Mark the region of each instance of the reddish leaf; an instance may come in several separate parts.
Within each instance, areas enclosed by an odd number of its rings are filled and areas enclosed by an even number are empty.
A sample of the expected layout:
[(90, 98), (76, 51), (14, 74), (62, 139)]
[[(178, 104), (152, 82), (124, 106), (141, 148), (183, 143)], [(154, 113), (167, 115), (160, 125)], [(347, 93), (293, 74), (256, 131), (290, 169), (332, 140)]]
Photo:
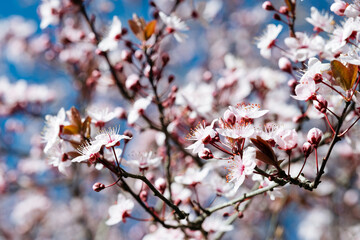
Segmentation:
[(271, 165), (275, 166), (276, 168), (280, 168), (279, 163), (277, 160), (277, 158), (271, 146), (264, 140), (259, 136), (258, 135), (256, 139), (252, 138), (250, 139), (255, 146), (261, 151), (259, 151), (256, 152), (256, 158), (259, 160)]

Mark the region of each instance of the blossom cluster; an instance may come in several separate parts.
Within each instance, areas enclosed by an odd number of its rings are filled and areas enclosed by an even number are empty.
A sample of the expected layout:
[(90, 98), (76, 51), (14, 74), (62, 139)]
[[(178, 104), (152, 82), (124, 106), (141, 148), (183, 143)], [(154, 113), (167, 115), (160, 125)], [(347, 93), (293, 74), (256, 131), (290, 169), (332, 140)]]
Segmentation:
[[(17, 164), (0, 163), (0, 192), (17, 199), (0, 203), (12, 202), (11, 221), (0, 227), (0, 235), (16, 238), (59, 238), (58, 229), (64, 229), (64, 238), (145, 239), (219, 239), (225, 234), (232, 239), (242, 235), (245, 239), (284, 238), (296, 231), (286, 228), (289, 220), (277, 216), (289, 215), (292, 221), (297, 221), (297, 239), (328, 239), (331, 226), (344, 239), (360, 235), (358, 220), (359, 207), (360, 169), (358, 161), (360, 146), (358, 122), (360, 118), (359, 67), (360, 6), (358, 1), (348, 2), (335, 0), (326, 12), (319, 10), (305, 1), (285, 0), (281, 7), (270, 1), (251, 7), (246, 4), (216, 0), (204, 1), (151, 1), (147, 7), (149, 15), (137, 11), (126, 19), (111, 1), (43, 0), (38, 7), (40, 35), (33, 22), (17, 17), (0, 20), (2, 50), (0, 56), (13, 64), (36, 67), (38, 63), (67, 75), (69, 79), (51, 85), (30, 84), (22, 80), (12, 83), (5, 77), (0, 79), (0, 116), (9, 116), (0, 137), (0, 149), (20, 156)], [(36, 121), (40, 125), (46, 119), (42, 133), (29, 125)], [(340, 216), (331, 209), (345, 209), (340, 215), (348, 221), (334, 221)], [(29, 154), (18, 151), (29, 140)], [(309, 26), (309, 31), (298, 31), (300, 23)], [(32, 118), (23, 124), (19, 113)], [(291, 217), (299, 211), (304, 217)], [(123, 9), (131, 8), (125, 0)], [(62, 108), (70, 103), (77, 107)], [(307, 18), (301, 19), (301, 12), (306, 13)], [(15, 233), (7, 232), (16, 225)], [(267, 24), (271, 13), (274, 20)], [(265, 231), (260, 225), (270, 225)]]

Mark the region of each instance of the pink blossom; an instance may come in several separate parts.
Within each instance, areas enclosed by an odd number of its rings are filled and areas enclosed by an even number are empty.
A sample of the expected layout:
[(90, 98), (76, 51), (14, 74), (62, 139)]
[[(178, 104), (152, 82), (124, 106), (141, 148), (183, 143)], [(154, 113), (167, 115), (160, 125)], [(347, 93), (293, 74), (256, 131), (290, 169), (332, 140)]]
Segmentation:
[(349, 5), (345, 8), (344, 15), (348, 17), (355, 18), (360, 15), (360, 1), (358, 0), (354, 0), (352, 4)]
[(201, 151), (205, 148), (205, 144), (207, 144), (211, 142), (216, 135), (216, 131), (213, 129), (214, 125), (217, 120), (214, 120), (209, 126), (205, 126), (205, 123), (199, 123), (195, 129), (191, 130), (190, 134), (187, 136), (187, 140), (195, 141), (196, 142), (191, 145), (187, 147), (185, 148), (187, 149), (192, 149), (193, 153), (197, 153)]
[(148, 107), (151, 103), (152, 99), (152, 96), (148, 96), (147, 98), (141, 98), (136, 101), (133, 105), (133, 106), (128, 115), (128, 123), (131, 124), (135, 123), (137, 120), (143, 113)]
[(244, 138), (248, 138), (252, 136), (254, 134), (255, 130), (252, 124), (241, 124), (237, 123), (232, 126), (224, 126), (224, 128), (217, 128), (216, 130), (219, 134), (224, 136), (227, 137), (235, 139)]
[(188, 29), (188, 27), (185, 22), (184, 22), (178, 17), (174, 15), (169, 16), (164, 13), (160, 11), (159, 14), (159, 15), (161, 19), (165, 24), (167, 26), (167, 30), (169, 33), (173, 33), (175, 38), (178, 42), (183, 42), (187, 36), (179, 31), (189, 30)]
[(205, 168), (200, 171), (199, 169), (189, 168), (188, 168), (185, 173), (184, 175), (175, 176), (174, 180), (176, 181), (174, 182), (180, 183), (184, 185), (195, 185), (201, 183), (208, 174), (209, 170), (208, 168)]
[(234, 156), (233, 160), (229, 161), (230, 165), (227, 169), (229, 170), (229, 172), (227, 176), (227, 181), (230, 182), (234, 182), (234, 191), (237, 191), (244, 181), (246, 176), (251, 175), (256, 165), (255, 160), (256, 151), (254, 147), (249, 147), (244, 150), (242, 159), (239, 155)]
[(113, 20), (108, 33), (106, 37), (101, 40), (98, 45), (98, 48), (102, 51), (109, 51), (114, 50), (117, 48), (119, 40), (121, 36), (122, 29), (122, 25), (121, 22), (117, 16), (115, 16), (114, 15)]
[(134, 207), (134, 203), (131, 199), (126, 199), (124, 195), (120, 194), (118, 196), (117, 202), (116, 204), (109, 207), (108, 212), (110, 217), (105, 223), (108, 225), (114, 225), (122, 221), (126, 223), (126, 218), (129, 217)]
[(93, 163), (96, 162), (96, 161), (99, 156), (99, 152), (102, 146), (103, 146), (102, 142), (96, 141), (94, 142), (86, 143), (84, 144), (79, 148), (77, 150), (80, 154), (81, 155), (77, 157), (73, 159), (72, 158), (72, 162), (78, 162), (89, 161), (89, 163)]
[(131, 166), (137, 167), (141, 171), (147, 170), (150, 167), (156, 167), (160, 165), (162, 158), (163, 157), (159, 157), (153, 156), (153, 152), (151, 150), (150, 152), (146, 152), (142, 154), (136, 159), (131, 160), (127, 161), (127, 164)]
[(315, 82), (312, 78), (308, 78), (301, 80), (301, 81), (295, 88), (295, 97), (294, 95), (290, 96), (297, 100), (302, 101), (307, 101), (313, 98), (316, 94), (317, 90)]
[(323, 134), (321, 130), (317, 128), (313, 128), (311, 129), (310, 129), (307, 135), (307, 138), (308, 142), (315, 146), (319, 146), (318, 145), (320, 142), (322, 138)]
[(128, 136), (118, 134), (120, 129), (121, 128), (108, 128), (110, 129), (102, 130), (96, 137), (95, 135), (95, 139), (92, 143), (96, 145), (99, 144), (100, 144), (106, 147), (107, 148), (109, 148), (120, 145), (120, 140), (125, 139), (132, 139)]
[(49, 164), (53, 165), (54, 167), (58, 167), (59, 172), (60, 172), (65, 175), (68, 175), (69, 173), (68, 168), (71, 164), (71, 162), (65, 150), (66, 150), (65, 143), (62, 141), (64, 140), (58, 140), (49, 150), (47, 156), (49, 160)]
[(331, 33), (334, 29), (333, 16), (329, 16), (329, 14), (328, 13), (322, 14), (314, 7), (311, 7), (311, 18), (306, 18), (306, 22), (307, 21), (314, 26), (314, 30), (317, 31), (323, 31)]
[(260, 50), (260, 54), (265, 58), (270, 58), (271, 56), (271, 50), (274, 45), (275, 45), (275, 41), (282, 29), (282, 25), (279, 25), (277, 26), (273, 24), (269, 24), (263, 34), (258, 40), (257, 46)]
[(60, 19), (61, 1), (59, 0), (42, 0), (42, 4), (39, 7), (39, 13), (41, 18), (41, 22), (40, 27), (42, 30), (50, 25), (56, 25), (59, 23)]
[(340, 16), (343, 16), (346, 8), (347, 7), (347, 3), (343, 1), (339, 0), (335, 0), (335, 2), (331, 5), (330, 10), (334, 12), (336, 14)]
[(102, 127), (108, 122), (112, 120), (117, 117), (117, 115), (115, 111), (109, 111), (109, 108), (107, 107), (94, 106), (87, 109), (88, 116), (89, 115), (91, 118), (92, 122), (96, 123), (95, 124), (95, 126)]
[(48, 115), (45, 116), (45, 120), (46, 120), (45, 124), (46, 126), (44, 128), (43, 139), (46, 143), (45, 147), (44, 148), (44, 152), (47, 153), (52, 146), (56, 144), (56, 142), (59, 138), (61, 124), (62, 126), (65, 122), (65, 117), (66, 117), (64, 108), (61, 108), (56, 116)]
[(280, 128), (276, 133), (276, 134), (274, 139), (279, 148), (286, 151), (291, 150), (297, 146), (298, 136), (296, 131), (294, 130), (296, 129), (286, 129)]
[(237, 118), (238, 123), (241, 119), (250, 120), (248, 119), (253, 119), (261, 117), (270, 111), (268, 110), (260, 110), (260, 105), (256, 104), (248, 104), (250, 105), (242, 104), (238, 104), (237, 107), (235, 107), (229, 106), (229, 109), (234, 113)]

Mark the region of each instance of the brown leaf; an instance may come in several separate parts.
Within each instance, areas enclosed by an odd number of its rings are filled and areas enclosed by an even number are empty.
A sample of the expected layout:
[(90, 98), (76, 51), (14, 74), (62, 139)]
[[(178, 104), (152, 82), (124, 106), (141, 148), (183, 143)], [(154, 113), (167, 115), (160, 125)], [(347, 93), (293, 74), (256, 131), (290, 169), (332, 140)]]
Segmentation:
[(333, 60), (332, 62), (331, 60), (331, 66), (332, 74), (337, 84), (346, 91), (352, 88), (357, 78), (358, 68), (358, 66), (350, 64), (347, 64), (347, 66), (344, 66), (341, 62), (337, 60)]
[(157, 21), (155, 20), (153, 20), (149, 22), (144, 29), (144, 32), (145, 40), (148, 40), (152, 35), (155, 31)]
[(79, 130), (79, 128), (77, 126), (73, 125), (67, 125), (66, 127), (65, 125), (62, 131), (63, 134), (70, 135), (75, 135), (80, 133)]
[(275, 166), (276, 168), (280, 168), (276, 155), (271, 146), (264, 140), (259, 136), (258, 135), (256, 139), (252, 138), (250, 139), (252, 142), (260, 151), (256, 151), (256, 158), (259, 160), (271, 165)]
[(73, 125), (77, 127), (79, 129), (81, 129), (81, 117), (79, 112), (75, 107), (71, 107), (71, 108), (68, 112), (67, 110), (67, 115), (70, 121), (71, 125)]
[(87, 116), (82, 125), (82, 132), (86, 138), (90, 138), (91, 130), (90, 123), (91, 125), (91, 117)]
[(128, 20), (128, 25), (129, 23), (130, 28), (134, 34), (139, 40), (144, 41), (145, 39), (143, 29), (139, 26), (137, 22), (133, 20)]

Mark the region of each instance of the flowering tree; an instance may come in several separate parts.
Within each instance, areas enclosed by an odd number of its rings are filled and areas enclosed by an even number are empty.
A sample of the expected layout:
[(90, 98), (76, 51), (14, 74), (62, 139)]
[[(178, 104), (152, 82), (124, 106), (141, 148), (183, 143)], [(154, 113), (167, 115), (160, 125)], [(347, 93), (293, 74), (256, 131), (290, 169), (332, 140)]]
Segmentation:
[[(0, 234), (5, 239), (120, 239), (222, 239), (237, 239), (241, 235), (245, 239), (360, 239), (359, 210), (359, 129), (357, 123), (360, 118), (359, 65), (360, 1), (348, 3), (338, 0), (327, 6), (332, 13), (322, 12), (313, 6), (309, 9), (297, 0), (266, 1), (260, 6), (248, 6), (240, 1), (151, 1), (148, 6), (150, 14), (134, 13), (130, 19), (111, 11), (112, 3), (107, 1), (43, 0), (38, 7), (41, 34), (32, 22), (16, 16), (1, 20), (3, 53), (1, 57), (17, 65), (42, 64), (50, 71), (65, 74), (70, 79), (68, 83), (56, 81), (33, 84), (23, 80), (11, 81), (4, 77), (0, 79), (0, 110), (4, 125), (1, 141), (2, 161), (0, 167), (1, 215)], [(305, 19), (314, 29), (300, 32), (297, 26)], [(39, 121), (46, 123), (41, 133)]]

